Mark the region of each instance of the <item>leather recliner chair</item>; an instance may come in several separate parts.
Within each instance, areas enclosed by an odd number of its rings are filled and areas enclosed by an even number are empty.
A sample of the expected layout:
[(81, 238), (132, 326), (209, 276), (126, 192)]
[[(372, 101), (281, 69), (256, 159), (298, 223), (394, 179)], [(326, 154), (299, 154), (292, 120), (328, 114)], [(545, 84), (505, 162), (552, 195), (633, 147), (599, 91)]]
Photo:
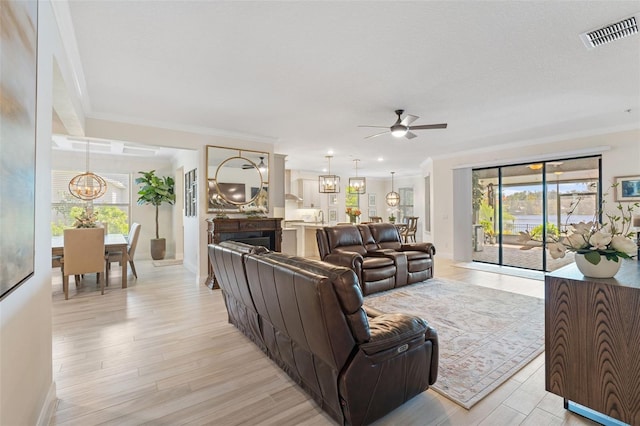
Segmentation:
[(330, 227), (319, 228), (316, 232), (316, 237), (321, 260), (353, 270), (356, 274), (364, 295), (391, 289), (397, 286), (396, 279), (398, 275), (397, 261), (393, 254), (378, 250), (376, 246), (371, 246), (371, 250), (366, 248), (360, 231), (356, 225), (338, 225)]
[[(406, 283), (410, 284), (422, 281), (433, 277), (435, 248), (432, 243), (402, 243), (402, 240), (397, 229), (393, 224), (385, 223), (375, 223), (377, 224), (361, 225), (359, 227), (364, 235), (369, 231), (376, 245), (367, 248), (381, 250), (392, 250), (396, 252), (403, 253), (406, 257)], [(362, 229), (366, 226), (367, 229)]]

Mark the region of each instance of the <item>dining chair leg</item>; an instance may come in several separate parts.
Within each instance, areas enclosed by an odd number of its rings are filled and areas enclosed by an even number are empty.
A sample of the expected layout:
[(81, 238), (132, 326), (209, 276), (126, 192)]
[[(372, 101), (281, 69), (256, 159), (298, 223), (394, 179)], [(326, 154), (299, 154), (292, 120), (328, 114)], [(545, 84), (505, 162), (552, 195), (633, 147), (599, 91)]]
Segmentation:
[(137, 279), (137, 274), (133, 260), (129, 260), (129, 264), (131, 268), (133, 274), (136, 279)]
[(63, 289), (65, 296), (65, 300), (68, 300), (68, 294), (69, 280), (67, 275), (63, 275)]
[(110, 264), (111, 263), (107, 261), (106, 264), (105, 276), (106, 286), (110, 285), (109, 284), (109, 273), (110, 267), (109, 269)]
[(105, 279), (104, 274), (100, 272), (98, 273), (97, 274), (97, 280), (99, 281), (101, 290), (101, 295), (104, 295), (104, 291), (105, 283), (104, 284)]

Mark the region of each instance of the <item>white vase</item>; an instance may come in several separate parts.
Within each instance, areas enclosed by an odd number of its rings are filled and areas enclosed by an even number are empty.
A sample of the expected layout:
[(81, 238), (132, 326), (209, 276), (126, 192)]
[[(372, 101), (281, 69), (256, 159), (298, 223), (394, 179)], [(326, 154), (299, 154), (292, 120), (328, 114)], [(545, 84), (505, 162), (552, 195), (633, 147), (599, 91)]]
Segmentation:
[(621, 258), (616, 261), (607, 260), (606, 257), (601, 255), (600, 262), (596, 265), (591, 263), (581, 254), (575, 253), (575, 259), (576, 265), (582, 274), (587, 277), (598, 278), (611, 278), (619, 271), (621, 264)]

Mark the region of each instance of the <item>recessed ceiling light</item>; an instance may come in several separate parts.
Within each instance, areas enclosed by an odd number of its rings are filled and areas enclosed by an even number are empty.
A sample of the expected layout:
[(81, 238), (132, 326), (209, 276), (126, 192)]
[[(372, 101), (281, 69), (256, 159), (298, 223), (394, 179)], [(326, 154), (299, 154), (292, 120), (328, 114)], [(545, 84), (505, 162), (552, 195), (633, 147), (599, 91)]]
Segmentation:
[(378, 157), (377, 161), (380, 162), (384, 161), (383, 157)]

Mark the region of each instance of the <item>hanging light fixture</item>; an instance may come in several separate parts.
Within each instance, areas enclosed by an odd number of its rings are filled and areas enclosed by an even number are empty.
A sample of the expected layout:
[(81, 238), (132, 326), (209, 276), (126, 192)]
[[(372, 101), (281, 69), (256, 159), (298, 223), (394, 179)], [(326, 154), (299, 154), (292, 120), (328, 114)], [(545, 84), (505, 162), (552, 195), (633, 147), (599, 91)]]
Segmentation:
[(332, 157), (329, 155), (324, 157), (328, 159), (328, 175), (319, 175), (319, 193), (340, 193), (340, 177), (336, 175), (331, 175), (330, 165), (330, 161)]
[(94, 200), (104, 195), (107, 189), (106, 181), (101, 177), (89, 171), (89, 140), (86, 143), (86, 172), (73, 177), (70, 181), (68, 187), (70, 192), (73, 196), (82, 200)]
[(260, 162), (258, 165), (258, 170), (262, 173), (264, 174), (267, 170), (267, 167), (263, 160), (264, 160), (264, 157), (262, 156), (260, 156)]
[(366, 194), (366, 178), (362, 177), (358, 177), (358, 166), (359, 158), (354, 160), (355, 164), (356, 176), (349, 178), (349, 193)]
[(385, 199), (386, 197), (386, 202), (388, 206), (394, 207), (398, 206), (400, 199), (400, 195), (396, 192), (394, 190), (394, 176), (395, 172), (391, 172), (392, 185), (391, 192), (387, 193)]

